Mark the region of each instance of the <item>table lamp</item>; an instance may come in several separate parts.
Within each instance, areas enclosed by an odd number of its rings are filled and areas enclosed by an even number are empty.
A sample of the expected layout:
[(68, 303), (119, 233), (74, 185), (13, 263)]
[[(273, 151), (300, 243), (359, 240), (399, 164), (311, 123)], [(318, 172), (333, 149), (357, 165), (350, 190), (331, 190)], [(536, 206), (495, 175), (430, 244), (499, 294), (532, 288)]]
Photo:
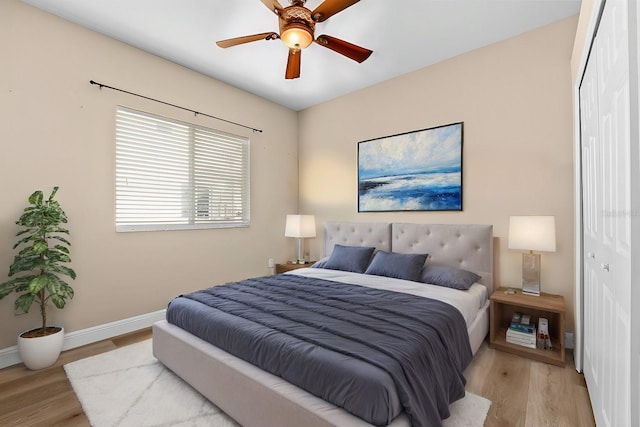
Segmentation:
[(314, 215), (287, 215), (286, 220), (285, 233), (285, 237), (292, 237), (297, 238), (297, 256), (294, 262), (296, 264), (305, 264), (303, 252), (303, 238), (316, 237), (316, 232), (315, 219)]
[(555, 216), (511, 216), (509, 226), (508, 248), (514, 250), (520, 250), (529, 251), (522, 254), (522, 292), (525, 294), (535, 295), (539, 296), (541, 291), (540, 280), (540, 254), (534, 253), (534, 251), (545, 252), (556, 252), (555, 224)]

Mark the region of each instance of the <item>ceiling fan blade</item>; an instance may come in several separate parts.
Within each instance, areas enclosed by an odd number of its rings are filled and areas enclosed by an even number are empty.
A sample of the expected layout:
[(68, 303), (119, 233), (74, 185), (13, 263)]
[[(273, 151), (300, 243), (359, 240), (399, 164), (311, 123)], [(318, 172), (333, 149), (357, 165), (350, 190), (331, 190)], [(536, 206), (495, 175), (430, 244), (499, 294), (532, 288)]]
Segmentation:
[(319, 5), (316, 9), (314, 9), (311, 15), (315, 22), (322, 22), (341, 11), (347, 8), (360, 1), (361, 0), (326, 0)]
[(289, 52), (287, 66), (285, 76), (286, 79), (294, 79), (300, 77), (301, 57), (301, 49), (290, 49)]
[(337, 38), (325, 35), (321, 35), (316, 38), (315, 42), (320, 45), (343, 55), (357, 62), (362, 63), (374, 52), (372, 51)]
[(271, 40), (278, 39), (279, 35), (274, 32), (266, 32), (268, 33), (263, 33), (252, 35), (223, 40), (216, 42), (217, 45), (222, 48), (226, 48), (246, 43), (262, 40)]
[(279, 15), (281, 11), (283, 8), (278, 1), (279, 0), (261, 0), (271, 11), (278, 15)]

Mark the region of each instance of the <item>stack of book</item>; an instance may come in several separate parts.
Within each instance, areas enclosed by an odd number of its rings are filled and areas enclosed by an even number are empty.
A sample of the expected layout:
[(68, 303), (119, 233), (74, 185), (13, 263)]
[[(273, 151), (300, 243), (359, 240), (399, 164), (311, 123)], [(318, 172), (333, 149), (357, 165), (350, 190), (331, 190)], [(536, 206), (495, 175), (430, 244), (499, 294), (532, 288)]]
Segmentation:
[(535, 325), (532, 323), (529, 315), (517, 312), (513, 314), (510, 325), (506, 333), (506, 342), (534, 349), (536, 348), (536, 340), (537, 338)]

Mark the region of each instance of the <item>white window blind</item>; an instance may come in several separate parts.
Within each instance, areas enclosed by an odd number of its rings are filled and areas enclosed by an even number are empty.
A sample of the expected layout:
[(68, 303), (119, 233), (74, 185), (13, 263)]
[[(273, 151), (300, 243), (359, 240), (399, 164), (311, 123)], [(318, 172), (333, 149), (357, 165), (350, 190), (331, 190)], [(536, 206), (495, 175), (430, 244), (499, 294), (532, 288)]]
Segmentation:
[(168, 230), (203, 228), (244, 227), (249, 226), (249, 142), (248, 138), (153, 115), (118, 106), (116, 117), (116, 231)]

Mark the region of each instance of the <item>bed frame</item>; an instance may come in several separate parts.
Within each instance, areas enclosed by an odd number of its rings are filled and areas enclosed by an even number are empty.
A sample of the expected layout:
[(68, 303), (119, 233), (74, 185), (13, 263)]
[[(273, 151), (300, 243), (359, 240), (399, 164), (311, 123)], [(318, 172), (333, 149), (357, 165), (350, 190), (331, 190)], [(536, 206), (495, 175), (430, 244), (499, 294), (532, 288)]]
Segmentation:
[[(153, 325), (153, 353), (161, 362), (243, 426), (286, 425), (302, 425), (309, 427), (346, 426), (371, 426), (363, 420), (307, 392), (232, 355), (165, 321), (160, 321)], [(452, 266), (475, 272), (482, 277), (480, 282), (487, 287), (489, 296), (493, 290), (493, 237), (491, 225), (455, 225), (431, 224), (327, 222), (325, 226), (325, 254), (329, 256), (335, 244), (358, 246), (373, 246), (381, 250), (409, 253), (429, 253), (429, 263)], [(473, 354), (477, 351), (488, 332), (488, 302), (468, 329)], [(395, 427), (409, 427), (410, 423), (406, 415), (402, 414), (388, 426)]]

